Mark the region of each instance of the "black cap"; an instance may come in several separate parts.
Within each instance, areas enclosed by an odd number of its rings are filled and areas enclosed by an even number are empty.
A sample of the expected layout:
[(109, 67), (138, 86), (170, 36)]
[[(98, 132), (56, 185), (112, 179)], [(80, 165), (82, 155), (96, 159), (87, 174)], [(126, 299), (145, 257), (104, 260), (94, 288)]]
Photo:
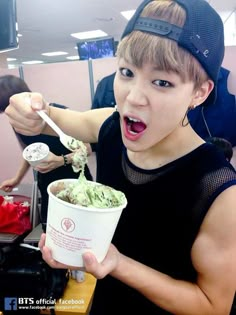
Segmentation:
[(154, 35), (163, 36), (176, 41), (178, 45), (190, 52), (199, 62), (209, 76), (214, 81), (215, 86), (207, 100), (207, 102), (214, 102), (216, 98), (216, 89), (217, 81), (224, 54), (224, 33), (223, 22), (218, 14), (209, 4), (206, 0), (175, 0), (179, 5), (185, 9), (186, 13), (186, 20), (183, 27), (171, 24), (162, 20), (146, 17), (140, 17), (140, 15), (146, 5), (154, 0), (145, 0), (140, 5), (131, 19), (128, 23), (122, 35), (122, 38), (135, 30), (146, 32)]

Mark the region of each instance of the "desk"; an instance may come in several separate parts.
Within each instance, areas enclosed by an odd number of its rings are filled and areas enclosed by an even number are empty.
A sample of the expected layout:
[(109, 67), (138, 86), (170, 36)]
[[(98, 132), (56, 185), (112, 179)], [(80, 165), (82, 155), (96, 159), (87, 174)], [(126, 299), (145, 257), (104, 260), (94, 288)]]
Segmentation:
[[(55, 306), (55, 313), (58, 315), (74, 315), (72, 314), (81, 315), (88, 315), (91, 305), (96, 284), (96, 279), (91, 275), (85, 272), (85, 281), (80, 283), (76, 282), (76, 280), (70, 278), (68, 282), (67, 286), (63, 295), (57, 302)], [(41, 311), (41, 314), (50, 314), (49, 310)]]

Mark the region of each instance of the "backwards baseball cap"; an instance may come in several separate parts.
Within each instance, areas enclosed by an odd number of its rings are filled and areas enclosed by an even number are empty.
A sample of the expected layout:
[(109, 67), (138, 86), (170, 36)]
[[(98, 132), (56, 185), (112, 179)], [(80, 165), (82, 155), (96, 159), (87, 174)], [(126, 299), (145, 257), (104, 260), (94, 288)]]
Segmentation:
[(186, 19), (185, 24), (181, 27), (162, 20), (160, 20), (148, 17), (140, 17), (141, 14), (146, 5), (155, 0), (144, 0), (137, 9), (135, 13), (128, 23), (122, 35), (123, 38), (134, 30), (145, 32), (153, 35), (162, 36), (170, 39), (176, 41), (178, 45), (190, 52), (199, 62), (209, 76), (214, 82), (215, 86), (207, 100), (208, 103), (213, 103), (216, 98), (216, 88), (218, 77), (224, 54), (224, 32), (222, 20), (216, 11), (210, 6), (206, 0), (173, 0), (186, 10)]

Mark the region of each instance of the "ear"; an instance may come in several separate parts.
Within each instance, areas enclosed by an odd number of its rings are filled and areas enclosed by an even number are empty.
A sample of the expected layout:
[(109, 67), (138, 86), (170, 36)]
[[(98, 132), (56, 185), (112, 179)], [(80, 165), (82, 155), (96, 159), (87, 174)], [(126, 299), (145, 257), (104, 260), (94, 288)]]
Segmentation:
[(213, 89), (214, 87), (214, 82), (212, 80), (208, 80), (203, 83), (202, 84), (199, 88), (195, 90), (194, 95), (192, 101), (192, 107), (195, 107), (202, 104), (207, 98)]

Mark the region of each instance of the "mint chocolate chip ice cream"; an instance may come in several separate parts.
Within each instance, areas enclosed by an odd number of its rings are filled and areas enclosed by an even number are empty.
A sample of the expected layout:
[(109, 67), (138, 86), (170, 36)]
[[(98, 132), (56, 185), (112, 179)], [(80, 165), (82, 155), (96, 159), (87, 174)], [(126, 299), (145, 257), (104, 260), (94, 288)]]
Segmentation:
[(108, 186), (97, 183), (92, 182), (87, 180), (84, 175), (84, 168), (88, 161), (87, 158), (87, 148), (83, 142), (75, 139), (71, 145), (73, 146), (74, 154), (72, 158), (72, 166), (74, 171), (77, 172), (81, 171), (80, 175), (77, 181), (72, 183), (68, 183), (61, 187), (61, 182), (58, 187), (54, 188), (54, 195), (60, 199), (69, 203), (86, 207), (103, 208), (111, 208), (118, 207), (126, 203), (126, 198), (123, 192), (114, 189)]
[(123, 192), (114, 189), (108, 186), (92, 182), (86, 180), (82, 172), (77, 182), (71, 183), (66, 187), (56, 194), (58, 198), (70, 203), (80, 205), (85, 207), (104, 208), (112, 208), (120, 206), (126, 202), (126, 198)]

